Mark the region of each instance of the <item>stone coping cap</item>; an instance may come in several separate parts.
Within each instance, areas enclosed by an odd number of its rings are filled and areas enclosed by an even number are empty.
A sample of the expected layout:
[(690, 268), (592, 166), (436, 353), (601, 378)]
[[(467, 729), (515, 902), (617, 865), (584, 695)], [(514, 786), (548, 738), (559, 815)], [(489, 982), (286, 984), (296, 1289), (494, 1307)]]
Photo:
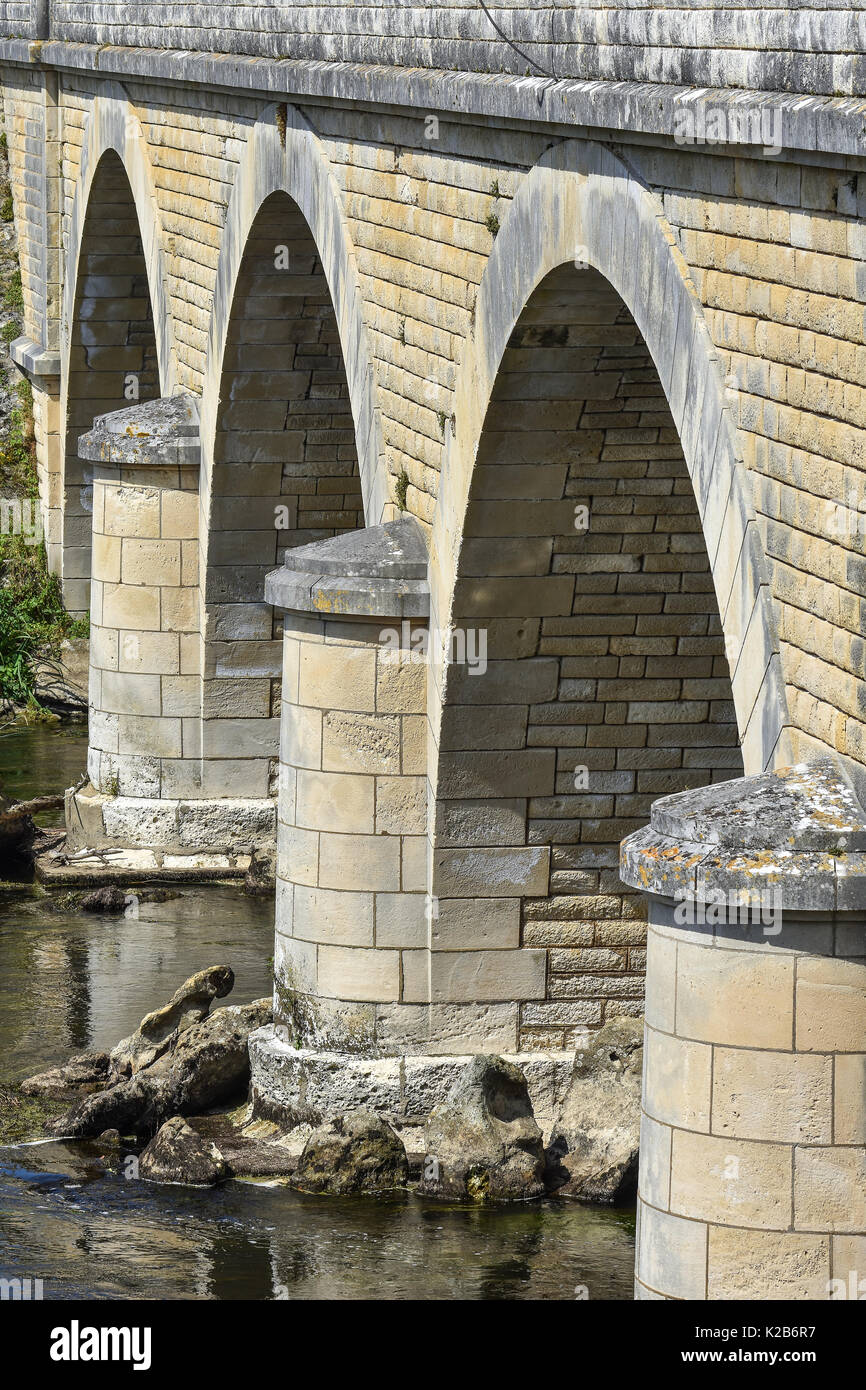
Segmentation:
[(200, 452), (198, 398), (189, 395), (179, 394), (136, 404), (120, 410), (97, 416), (90, 431), (78, 438), (78, 456), (91, 461), (142, 466), (197, 466), (200, 462)]
[(351, 615), (377, 617), (425, 617), (429, 614), (428, 559), (423, 533), (413, 517), (403, 517), (384, 525), (360, 529), (288, 550), (282, 566), (266, 575), (265, 597), (278, 608), (321, 615)]
[(40, 344), (24, 336), (19, 336), (10, 343), (9, 350), (11, 359), (28, 377), (42, 378), (59, 377), (61, 370), (61, 358), (59, 352), (46, 349)]
[(662, 896), (710, 901), (720, 894), (741, 894), (743, 900), (771, 890), (779, 907), (803, 911), (856, 911), (866, 909), (866, 817), (854, 793), (830, 758), (662, 797), (652, 807), (650, 826), (626, 838), (621, 845), (620, 876), (627, 885)]

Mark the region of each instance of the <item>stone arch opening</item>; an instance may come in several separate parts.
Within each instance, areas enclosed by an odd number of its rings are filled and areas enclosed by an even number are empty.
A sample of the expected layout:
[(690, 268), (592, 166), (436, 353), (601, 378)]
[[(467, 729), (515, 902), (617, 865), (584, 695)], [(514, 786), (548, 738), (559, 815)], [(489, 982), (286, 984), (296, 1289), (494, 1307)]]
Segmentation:
[(741, 775), (743, 767), (717, 599), (694, 491), (664, 389), (641, 332), (616, 290), (598, 271), (566, 264), (544, 277), (521, 312), (501, 359), (480, 437), (457, 566), (450, 659), (445, 671), (437, 782), (431, 937), (431, 1000), (466, 1010), (470, 1036), (481, 1010), (485, 1042), (527, 1051), (573, 1046), (578, 1037), (617, 1014), (641, 1012), (645, 932), (640, 901), (618, 878), (619, 842), (647, 822), (652, 801), (661, 795)]
[(207, 623), (203, 701), (203, 775), (207, 795), (267, 796), (277, 750), (281, 660), (279, 616), (264, 599), (264, 576), (282, 561), (285, 550), (365, 525), (354, 423), (336, 315), (319, 252), (306, 219), (289, 194), (279, 189), (264, 199), (250, 229), (235, 284), (222, 362), (210, 486), (206, 589)]
[(62, 565), (64, 596), (71, 613), (88, 614), (90, 599), (92, 506), (92, 467), (78, 458), (77, 439), (91, 428), (96, 415), (112, 412), (136, 402), (158, 398), (160, 391), (158, 352), (144, 246), (131, 185), (120, 156), (111, 148), (102, 155), (91, 183), (80, 246), (70, 331), (66, 399)]

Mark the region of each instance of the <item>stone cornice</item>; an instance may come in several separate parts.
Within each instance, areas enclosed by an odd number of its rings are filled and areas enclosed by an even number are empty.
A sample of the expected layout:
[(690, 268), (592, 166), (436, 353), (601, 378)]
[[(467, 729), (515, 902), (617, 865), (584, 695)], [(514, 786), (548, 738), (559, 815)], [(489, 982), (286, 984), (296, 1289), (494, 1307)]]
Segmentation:
[(705, 89), (633, 82), (566, 80), (389, 67), (358, 63), (280, 60), (175, 50), (154, 50), (22, 39), (0, 40), (0, 64), (33, 65), (111, 77), (183, 84), (295, 100), (345, 101), (369, 106), (451, 114), (463, 117), (558, 127), (596, 134), (601, 131), (673, 140), (684, 110), (692, 108), (696, 133), (713, 130), (706, 113), (727, 113), (726, 139), (684, 145), (685, 150), (724, 153), (736, 147), (759, 153), (762, 146), (743, 137), (754, 133), (748, 122), (766, 111), (773, 116), (773, 145), (783, 153), (808, 152), (866, 158), (866, 99), (724, 89)]

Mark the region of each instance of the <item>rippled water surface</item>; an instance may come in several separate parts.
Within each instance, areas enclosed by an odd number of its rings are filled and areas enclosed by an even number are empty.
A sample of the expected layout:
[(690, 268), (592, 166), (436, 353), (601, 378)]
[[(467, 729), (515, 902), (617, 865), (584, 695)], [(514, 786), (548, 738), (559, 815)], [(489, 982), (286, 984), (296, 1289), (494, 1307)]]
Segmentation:
[[(270, 1299), (575, 1299), (585, 1287), (591, 1300), (632, 1298), (633, 1215), (550, 1201), (489, 1208), (438, 1204), (401, 1194), (392, 1198), (344, 1200), (303, 1195), (283, 1186), (233, 1182), (212, 1191), (152, 1185), (106, 1170), (92, 1145), (51, 1143), (0, 1148), (0, 1277), (42, 1277), (45, 1298)], [(139, 905), (137, 918), (62, 913), (23, 890), (0, 895), (0, 1084), (10, 1082), (88, 1048), (107, 1049), (168, 997), (187, 975), (210, 964), (229, 963), (237, 974), (232, 1004), (270, 993), (273, 901), (248, 898), (235, 886), (187, 888), (166, 903)], [(17, 798), (61, 789), (78, 780), (87, 745), (83, 728), (38, 727), (0, 734), (0, 783)]]

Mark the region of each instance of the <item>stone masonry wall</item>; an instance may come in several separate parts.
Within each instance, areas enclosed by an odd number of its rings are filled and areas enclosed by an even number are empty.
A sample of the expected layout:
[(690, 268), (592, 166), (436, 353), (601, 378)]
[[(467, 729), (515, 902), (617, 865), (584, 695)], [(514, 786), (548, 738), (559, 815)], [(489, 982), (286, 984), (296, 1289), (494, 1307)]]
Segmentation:
[[(619, 841), (648, 821), (651, 802), (660, 795), (742, 774), (727, 663), (703, 534), (677, 434), (654, 366), (629, 312), (598, 273), (567, 266), (547, 277), (522, 314), (503, 359), (482, 436), (461, 557), (456, 604), (457, 628), (486, 630), (490, 663), (486, 675), (457, 667), (449, 674), (441, 738), (442, 845), (551, 846), (549, 893), (523, 898), (519, 946), (545, 958), (543, 997), (522, 1004), (519, 1040), (522, 1049), (571, 1046), (582, 1031), (615, 1015), (642, 1011), (645, 930), (641, 899), (623, 888), (617, 873)], [(486, 945), (517, 946), (506, 905), (497, 902)]]
[(64, 487), (63, 570), (65, 600), (71, 611), (87, 613), (90, 601), (92, 506), (92, 468), (77, 459), (78, 436), (90, 429), (95, 416), (124, 408), (134, 400), (147, 401), (160, 395), (155, 333), (141, 237), (128, 179), (118, 156), (107, 153), (95, 175), (79, 260), (68, 378)]
[[(854, 160), (734, 157), (722, 149), (659, 147), (618, 139), (616, 145), (636, 175), (656, 191), (706, 314), (740, 426), (739, 438), (771, 570), (792, 720), (812, 744), (835, 748), (866, 767), (864, 734), (862, 531), (838, 529), (835, 504), (846, 502), (856, 524), (864, 472), (863, 409), (866, 178)], [(316, 132), (344, 210), (358, 266), (391, 478), (407, 472), (407, 507), (429, 525), (478, 286), (526, 173), (563, 132), (519, 130), (441, 118), (431, 139), (424, 113), (348, 110), (311, 103), (302, 108)], [(131, 81), (127, 89), (144, 132), (166, 262), (180, 385), (194, 392), (201, 390), (221, 233), (251, 126), (267, 106), (263, 99)], [(89, 105), (102, 79), (62, 74), (59, 96), (63, 122), (63, 225), (67, 234)], [(9, 135), (17, 213), (27, 239), (41, 234), (27, 212), (28, 113), (37, 78), (24, 68), (6, 69), (16, 108)], [(831, 67), (830, 50), (809, 38), (812, 11), (785, 7), (773, 12), (762, 62), (776, 52), (767, 40), (789, 25), (790, 48), (817, 66)], [(744, 35), (761, 12), (742, 9), (735, 16)], [(650, 22), (650, 10), (630, 6), (628, 19)], [(826, 30), (853, 15), (834, 6)], [(655, 6), (656, 27), (673, 17)], [(689, 19), (704, 23), (709, 15), (696, 10)]]
[(346, 376), (329, 291), (312, 237), (297, 208), (284, 193), (269, 197), (255, 219), (238, 277), (223, 364), (220, 413), (215, 444), (210, 503), (211, 528), (207, 546), (207, 642), (205, 647), (204, 738), (207, 793), (265, 796), (276, 751), (280, 693), (280, 617), (263, 599), (265, 575), (281, 561), (284, 549), (365, 525)]

